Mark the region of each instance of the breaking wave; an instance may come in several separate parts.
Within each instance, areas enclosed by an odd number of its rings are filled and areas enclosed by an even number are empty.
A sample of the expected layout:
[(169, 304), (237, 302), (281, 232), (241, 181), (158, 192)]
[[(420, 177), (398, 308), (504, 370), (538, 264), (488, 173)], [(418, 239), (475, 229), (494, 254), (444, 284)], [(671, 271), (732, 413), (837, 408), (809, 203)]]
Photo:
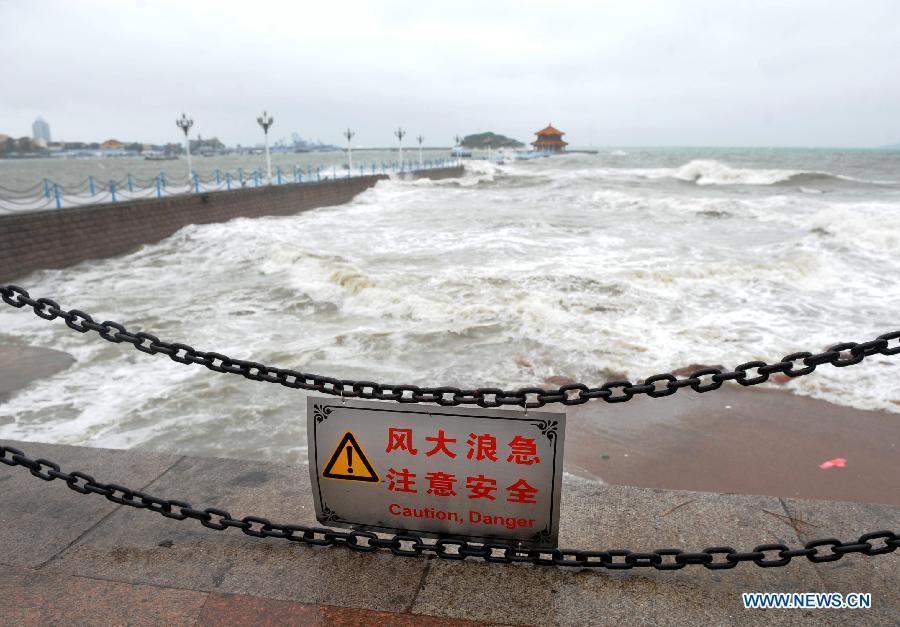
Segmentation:
[(754, 185), (805, 184), (831, 180), (838, 181), (845, 181), (868, 184), (892, 184), (894, 181), (873, 181), (835, 174), (829, 172), (777, 169), (735, 168), (719, 161), (701, 159), (692, 161), (678, 168), (672, 169), (660, 169), (656, 175), (652, 175), (647, 178), (657, 178), (661, 175), (702, 185)]
[(711, 185), (798, 185), (829, 181), (876, 185), (889, 185), (897, 183), (896, 181), (863, 179), (821, 171), (815, 171), (780, 169), (762, 169), (733, 167), (717, 160), (697, 159), (675, 168), (632, 169), (627, 172), (647, 179), (672, 178), (704, 186)]

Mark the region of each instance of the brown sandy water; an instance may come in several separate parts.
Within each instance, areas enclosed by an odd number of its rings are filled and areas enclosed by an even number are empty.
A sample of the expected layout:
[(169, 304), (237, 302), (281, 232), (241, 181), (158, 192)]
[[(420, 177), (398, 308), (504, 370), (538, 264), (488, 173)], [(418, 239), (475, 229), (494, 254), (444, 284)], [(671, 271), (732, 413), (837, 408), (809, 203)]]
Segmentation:
[[(567, 408), (566, 470), (573, 474), (618, 485), (831, 500), (867, 502), (900, 505), (900, 489), (896, 480), (900, 451), (900, 428), (896, 414), (852, 409), (774, 389), (746, 389), (727, 383), (722, 389), (701, 395), (687, 391), (661, 399), (638, 397), (625, 404), (590, 403)], [(19, 389), (69, 367), (75, 360), (64, 352), (31, 347), (0, 347), (0, 402)], [(848, 460), (844, 468), (821, 469), (819, 463), (838, 457)]]
[[(622, 404), (591, 403), (570, 408), (567, 417), (566, 458), (569, 472), (620, 485), (831, 500), (900, 504), (900, 487), (897, 482), (900, 448), (900, 422), (895, 414), (849, 408), (775, 389), (744, 388), (728, 383), (719, 390), (703, 394), (686, 391), (660, 399), (639, 397)], [(822, 469), (818, 465), (835, 458), (846, 458), (846, 467)]]

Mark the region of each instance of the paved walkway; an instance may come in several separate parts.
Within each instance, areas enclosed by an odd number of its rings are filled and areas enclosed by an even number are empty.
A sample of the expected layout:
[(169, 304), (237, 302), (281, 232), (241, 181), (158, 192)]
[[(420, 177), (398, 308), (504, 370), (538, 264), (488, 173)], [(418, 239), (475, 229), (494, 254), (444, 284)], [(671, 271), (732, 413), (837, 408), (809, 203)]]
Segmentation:
[[(595, 571), (395, 557), (386, 553), (362, 554), (339, 548), (316, 548), (274, 540), (257, 540), (235, 531), (215, 532), (190, 521), (179, 522), (70, 491), (60, 482), (43, 483), (21, 468), (0, 468), (0, 624), (90, 623), (175, 624), (453, 624), (449, 619), (506, 624), (826, 624), (837, 623), (896, 624), (900, 621), (900, 552), (874, 559), (852, 554), (837, 562), (817, 565), (797, 558), (786, 568), (762, 569), (745, 564), (722, 572), (690, 567), (679, 571)], [(815, 537), (853, 538), (866, 531), (898, 528), (900, 509), (895, 506), (798, 500), (763, 496), (723, 495), (609, 486), (571, 479), (564, 484), (561, 543), (565, 547), (652, 549), (671, 546), (694, 550), (726, 544), (744, 551), (767, 541), (797, 545)], [(307, 469), (233, 460), (195, 458), (26, 443), (5, 443), (23, 449), (30, 457), (44, 457), (111, 482), (203, 506), (221, 507), (238, 516), (254, 514), (285, 522), (314, 523)], [(740, 592), (872, 592), (874, 608), (868, 610), (743, 610)]]

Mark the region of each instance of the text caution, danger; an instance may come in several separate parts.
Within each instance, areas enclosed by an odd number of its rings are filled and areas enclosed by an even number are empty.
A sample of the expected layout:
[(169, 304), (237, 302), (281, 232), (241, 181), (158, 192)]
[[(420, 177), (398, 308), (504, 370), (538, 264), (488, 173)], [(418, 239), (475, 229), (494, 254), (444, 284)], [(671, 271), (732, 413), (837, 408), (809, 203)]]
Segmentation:
[(317, 520), (330, 525), (384, 532), (405, 532), (431, 536), (498, 541), (544, 548), (557, 546), (565, 418), (565, 414), (529, 411), (438, 407), (309, 397), (308, 406), (309, 458)]

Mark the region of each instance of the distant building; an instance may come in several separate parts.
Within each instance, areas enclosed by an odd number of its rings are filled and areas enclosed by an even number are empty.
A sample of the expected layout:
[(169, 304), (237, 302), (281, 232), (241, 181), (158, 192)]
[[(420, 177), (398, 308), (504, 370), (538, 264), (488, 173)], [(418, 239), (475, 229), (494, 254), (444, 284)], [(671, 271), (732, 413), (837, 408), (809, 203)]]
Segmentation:
[(51, 136), (49, 124), (39, 116), (32, 125), (33, 134), (33, 138), (37, 143), (42, 141), (45, 146), (51, 142)]
[(545, 128), (536, 133), (537, 139), (532, 144), (535, 150), (541, 152), (550, 152), (555, 153), (564, 152), (568, 143), (562, 140), (563, 132), (553, 127), (551, 123)]
[(125, 148), (125, 144), (115, 139), (109, 139), (100, 144), (100, 148), (107, 150), (111, 149), (116, 150)]

